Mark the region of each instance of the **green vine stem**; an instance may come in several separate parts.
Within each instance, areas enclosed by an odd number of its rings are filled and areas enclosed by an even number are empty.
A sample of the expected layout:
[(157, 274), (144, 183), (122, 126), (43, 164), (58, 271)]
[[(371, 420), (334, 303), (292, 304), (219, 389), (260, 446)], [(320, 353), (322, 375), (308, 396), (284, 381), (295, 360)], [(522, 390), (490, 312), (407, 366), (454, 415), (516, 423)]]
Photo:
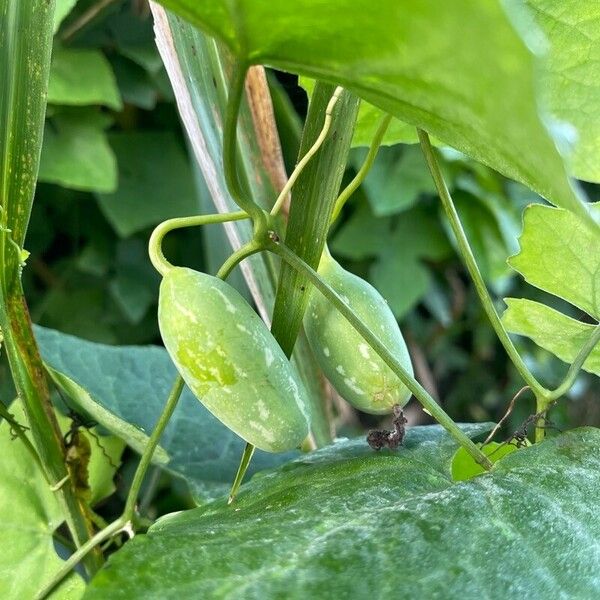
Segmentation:
[(167, 233), (176, 229), (241, 220), (248, 219), (249, 215), (243, 211), (238, 212), (218, 214), (203, 215), (175, 218), (167, 220), (158, 225), (153, 231), (150, 238), (148, 246), (148, 250), (151, 262), (157, 271), (163, 276), (173, 266), (165, 257), (162, 251), (162, 240)]
[(232, 485), (228, 500), (228, 504), (232, 504), (240, 487), (255, 450), (255, 446), (249, 443), (246, 443), (241, 459), (234, 481)]
[(386, 114), (382, 119), (369, 148), (367, 155), (361, 167), (356, 175), (353, 179), (344, 189), (338, 197), (335, 202), (331, 218), (331, 224), (335, 221), (339, 215), (343, 207), (347, 201), (361, 184), (369, 172), (376, 157), (384, 136), (392, 119), (392, 115)]
[(237, 122), (244, 91), (245, 80), (248, 66), (239, 62), (236, 66), (229, 94), (225, 117), (223, 136), (223, 166), (225, 179), (228, 189), (237, 205), (250, 216), (255, 227), (265, 226), (265, 213), (257, 204), (245, 195), (240, 184), (236, 167), (237, 149)]
[(325, 111), (325, 117), (322, 129), (314, 143), (298, 163), (279, 195), (274, 204), (270, 214), (273, 216), (277, 215), (284, 203), (294, 184), (310, 160), (317, 152), (325, 140), (329, 131), (331, 124), (333, 111), (338, 100), (344, 89), (338, 86), (334, 91), (328, 104)]
[(523, 379), (532, 390), (536, 398), (536, 412), (543, 410), (547, 405), (550, 392), (540, 384), (531, 372), (516, 349), (502, 323), (482, 276), (444, 179), (428, 135), (424, 130), (417, 129), (422, 150), (429, 168), (444, 209), (457, 242), (460, 254), (473, 282), (482, 305), (493, 328), (511, 360)]
[[(534, 393), (536, 400), (536, 413), (541, 413), (571, 388), (584, 362), (600, 339), (600, 325), (596, 328), (571, 365), (562, 383), (553, 391), (549, 390), (540, 384), (531, 372), (516, 349), (504, 327), (485, 284), (441, 171), (427, 132), (417, 129), (420, 144), (445, 211), (458, 244), (459, 251), (477, 291), (480, 300), (496, 334), (514, 365), (524, 380)], [(536, 426), (535, 435), (535, 442), (541, 441), (544, 437), (545, 430)]]
[(492, 467), (490, 461), (472, 441), (467, 437), (442, 408), (412, 376), (408, 373), (397, 359), (329, 285), (308, 265), (284, 245), (277, 241), (277, 235), (272, 235), (268, 250), (280, 256), (288, 265), (302, 273), (333, 305), (348, 321), (398, 377), (411, 391), (422, 405), (435, 420), (442, 425), (459, 444), (472, 456), (475, 461), (488, 470)]

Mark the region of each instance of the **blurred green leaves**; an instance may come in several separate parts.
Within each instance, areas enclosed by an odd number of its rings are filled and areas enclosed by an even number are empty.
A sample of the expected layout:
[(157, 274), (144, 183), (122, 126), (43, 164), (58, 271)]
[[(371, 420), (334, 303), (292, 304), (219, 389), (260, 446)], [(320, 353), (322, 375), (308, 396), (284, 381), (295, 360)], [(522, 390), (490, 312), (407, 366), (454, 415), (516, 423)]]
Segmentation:
[[(440, 275), (443, 287), (447, 285), (444, 269), (453, 257), (454, 238), (440, 208), (431, 177), (418, 146), (403, 146), (381, 148), (372, 168), (360, 189), (354, 194), (355, 211), (334, 234), (331, 248), (340, 257), (363, 265), (368, 262), (368, 277), (388, 301), (397, 318), (402, 318), (422, 300), (426, 300), (437, 317), (447, 323), (449, 307), (440, 305)], [(445, 150), (443, 154), (445, 173), (464, 227), (468, 235), (485, 278), (491, 283), (501, 285), (511, 273), (505, 258), (515, 249), (519, 223), (520, 202), (516, 204), (509, 198), (504, 179), (490, 169), (472, 162), (458, 152)], [(353, 151), (351, 163), (356, 170), (360, 167), (365, 151), (358, 149)]]
[(90, 107), (85, 109), (57, 110), (46, 121), (39, 176), (40, 181), (55, 183), (64, 187), (85, 191), (112, 192), (117, 184), (117, 165), (114, 154), (108, 143), (105, 131), (112, 119)]
[(100, 206), (109, 221), (120, 236), (125, 237), (169, 218), (193, 214), (197, 212), (198, 206), (193, 182), (188, 160), (183, 147), (172, 132), (149, 132), (140, 131), (112, 133), (109, 137), (110, 143), (116, 155), (119, 166), (119, 185), (113, 193), (102, 193), (98, 195)]
[(48, 91), (48, 100), (49, 104), (73, 105), (82, 106), (96, 104), (106, 106), (115, 110), (120, 110), (122, 104), (115, 78), (109, 63), (101, 51), (95, 50), (79, 49), (67, 49), (54, 46)]

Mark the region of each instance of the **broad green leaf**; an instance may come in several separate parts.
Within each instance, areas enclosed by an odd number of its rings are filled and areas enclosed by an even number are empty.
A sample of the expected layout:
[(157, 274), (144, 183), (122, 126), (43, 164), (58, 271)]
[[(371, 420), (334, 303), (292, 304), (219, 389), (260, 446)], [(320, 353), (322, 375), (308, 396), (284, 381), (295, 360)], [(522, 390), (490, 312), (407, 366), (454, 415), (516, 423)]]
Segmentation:
[(90, 109), (73, 111), (61, 111), (47, 121), (45, 131), (40, 165), (39, 180), (58, 184), (65, 187), (79, 190), (109, 192), (114, 190), (117, 184), (117, 169), (115, 157), (109, 145), (104, 130), (108, 122), (104, 116)]
[[(0, 542), (2, 549), (2, 557), (0, 569), (0, 597), (8, 599), (33, 598), (61, 567), (63, 562), (58, 556), (53, 543), (53, 533), (64, 520), (63, 508), (56, 493), (52, 492), (39, 467), (20, 440), (15, 439), (7, 422), (3, 420), (0, 424), (0, 453), (2, 457), (0, 464)], [(50, 597), (56, 600), (75, 600), (83, 595), (84, 581), (73, 571)], [(9, 411), (18, 423), (25, 424), (25, 414), (19, 402), (14, 402)]]
[(73, 8), (77, 2), (77, 0), (56, 0), (56, 3), (54, 15), (54, 33), (58, 30), (62, 22), (70, 12)]
[(186, 154), (183, 148), (172, 132), (136, 132), (113, 133), (108, 138), (116, 155), (119, 168), (119, 182), (117, 190), (109, 194), (99, 194), (98, 201), (104, 213), (119, 235), (125, 237), (145, 228), (159, 223), (168, 218), (191, 215), (197, 213), (197, 202), (194, 196), (193, 182)]
[[(573, 304), (596, 319), (600, 321), (600, 238), (590, 231), (578, 217), (564, 210), (541, 205), (531, 205), (524, 211), (523, 232), (520, 239), (520, 252), (509, 259), (509, 265), (516, 270), (531, 284)], [(600, 202), (590, 206), (593, 213), (600, 214)]]
[[(63, 373), (83, 391), (70, 397), (86, 413), (139, 452), (160, 414), (176, 376), (176, 371), (164, 349), (154, 346), (109, 346), (90, 342), (41, 327), (35, 327), (36, 336), (44, 361), (55, 370)], [(164, 451), (154, 454), (161, 462), (170, 459), (166, 467), (171, 472), (181, 476), (187, 481), (196, 497), (202, 498), (226, 491), (233, 480), (245, 443), (209, 413), (186, 387), (176, 410), (159, 443)], [(249, 474), (287, 461), (294, 454), (275, 455), (257, 451), (250, 466)]]
[[(562, 160), (538, 113), (534, 89), (534, 58), (514, 29), (498, 0), (474, 3), (468, 0), (445, 3), (429, 0), (417, 4), (390, 0), (382, 0), (375, 5), (368, 0), (325, 3), (314, 0), (299, 0), (293, 3), (262, 0), (240, 0), (234, 3), (222, 2), (199, 3), (194, 0), (161, 0), (163, 4), (223, 41), (241, 60), (266, 64), (303, 75), (343, 85), (377, 107), (408, 123), (425, 129), (442, 142), (452, 146), (508, 176), (524, 183), (552, 202), (587, 217), (587, 211), (568, 181)], [(359, 27), (356, 15), (361, 15)]]
[[(382, 119), (386, 113), (367, 102), (363, 101), (360, 106), (352, 142), (352, 147), (366, 147), (370, 146), (372, 139), (378, 128)], [(382, 145), (392, 145), (400, 143), (409, 144), (414, 144), (418, 142), (418, 137), (415, 127), (398, 119), (393, 119), (387, 129), (382, 141)]]
[[(540, 303), (526, 299), (504, 298), (508, 307), (502, 316), (502, 320), (505, 326), (510, 332), (528, 337), (541, 347), (549, 351), (568, 364), (572, 363), (597, 326), (581, 322)], [(584, 363), (582, 369), (600, 376), (600, 343), (594, 349)]]
[[(452, 458), (451, 465), (452, 479), (455, 481), (465, 481), (482, 474), (486, 472), (482, 466), (475, 462), (473, 458), (468, 454), (464, 448), (459, 447)], [(504, 457), (518, 449), (516, 445), (507, 443), (503, 444), (496, 442), (492, 442), (483, 446), (479, 445), (480, 449), (489, 458), (492, 463), (496, 463)]]
[(82, 105), (101, 104), (117, 110), (121, 109), (122, 104), (115, 78), (109, 63), (103, 54), (96, 50), (66, 48), (56, 47), (53, 52), (48, 91), (48, 102), (53, 104), (74, 105)]
[[(401, 149), (393, 148), (381, 148), (375, 161), (367, 176), (362, 184), (367, 195), (375, 216), (389, 216), (403, 211), (415, 204), (421, 194), (435, 194), (435, 187), (430, 173), (427, 168), (423, 155), (419, 147), (413, 146), (408, 146)], [(353, 153), (352, 160), (354, 167), (358, 170), (361, 166), (366, 156), (367, 150), (358, 150)]]
[(594, 0), (527, 0), (526, 4), (532, 9), (535, 22), (542, 30), (548, 41), (549, 51), (542, 63), (539, 88), (541, 95), (553, 118), (576, 129), (569, 137), (574, 145), (572, 156), (567, 155), (573, 175), (579, 179), (600, 182), (600, 69), (600, 5)]
[(539, 598), (591, 598), (600, 595), (600, 547), (596, 542), (600, 533), (600, 516), (595, 501), (600, 480), (600, 430), (591, 428), (574, 430), (511, 454), (496, 464), (492, 472), (458, 484), (451, 480), (450, 461), (456, 446), (437, 426), (409, 429), (405, 446), (394, 452), (374, 453), (363, 440), (340, 442), (250, 481), (232, 507), (220, 500), (203, 508), (166, 516), (111, 557), (86, 590), (86, 600), (102, 599), (118, 594), (123, 597), (313, 598), (425, 598), (498, 599), (529, 594)]

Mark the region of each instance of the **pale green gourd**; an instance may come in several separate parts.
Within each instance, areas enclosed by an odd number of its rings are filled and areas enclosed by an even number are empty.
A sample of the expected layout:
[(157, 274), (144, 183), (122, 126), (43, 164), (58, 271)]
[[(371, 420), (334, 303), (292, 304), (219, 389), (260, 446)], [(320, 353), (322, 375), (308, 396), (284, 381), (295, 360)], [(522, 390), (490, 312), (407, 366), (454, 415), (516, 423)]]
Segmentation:
[[(412, 394), (408, 389), (351, 325), (318, 290), (313, 288), (304, 318), (304, 325), (309, 343), (322, 370), (340, 395), (357, 409), (372, 414), (390, 414), (394, 405), (404, 406)], [(318, 270), (319, 275), (337, 292), (346, 303), (398, 359), (412, 376), (413, 370), (407, 348), (394, 316), (384, 299), (374, 287), (359, 277), (343, 269), (326, 250), (323, 255)]]
[(179, 372), (195, 396), (221, 421), (246, 441), (263, 450), (274, 452), (286, 451), (299, 446), (309, 433), (308, 403), (305, 389), (297, 378), (289, 361), (264, 323), (235, 289), (218, 278), (186, 268), (172, 267), (165, 272), (160, 288), (158, 317), (160, 330), (165, 346)]

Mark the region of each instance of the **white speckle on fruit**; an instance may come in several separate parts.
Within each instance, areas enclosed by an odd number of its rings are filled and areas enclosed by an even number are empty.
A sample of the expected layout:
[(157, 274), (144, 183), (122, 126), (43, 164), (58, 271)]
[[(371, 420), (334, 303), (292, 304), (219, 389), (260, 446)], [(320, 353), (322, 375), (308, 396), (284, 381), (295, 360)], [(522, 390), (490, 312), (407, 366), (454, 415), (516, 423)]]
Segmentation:
[(346, 378), (344, 379), (344, 383), (355, 393), (359, 395), (365, 395), (365, 394), (364, 390), (357, 385), (356, 380), (353, 376), (352, 378)]
[(183, 306), (178, 302), (174, 300), (174, 303), (179, 312), (184, 315), (191, 321), (195, 324), (198, 323), (197, 317), (195, 313), (187, 308)]
[(267, 442), (272, 443), (275, 441), (275, 437), (271, 431), (260, 423), (253, 421), (249, 421), (248, 423), (250, 427), (261, 434), (261, 435)]
[(323, 350), (323, 354), (327, 357), (331, 356), (330, 355), (330, 349), (328, 347), (324, 347)]
[(339, 374), (344, 375), (345, 375), (345, 370), (343, 366), (344, 365), (338, 365), (336, 368), (336, 370)]
[(269, 368), (272, 364), (275, 358), (271, 348), (267, 347), (265, 347), (265, 359), (267, 368)]
[(237, 312), (237, 309), (229, 299), (221, 290), (216, 287), (213, 287), (213, 289), (222, 299), (224, 304), (227, 311), (228, 312), (234, 314)]
[(366, 359), (370, 359), (370, 355), (369, 351), (370, 347), (368, 344), (362, 343), (360, 344), (359, 345), (359, 351), (362, 357)]
[(267, 420), (269, 417), (270, 413), (266, 405), (263, 400), (259, 400), (257, 404), (257, 405), (259, 412), (260, 418), (263, 420)]
[(236, 325), (237, 329), (245, 333), (249, 333), (248, 329), (242, 324), (238, 323)]

